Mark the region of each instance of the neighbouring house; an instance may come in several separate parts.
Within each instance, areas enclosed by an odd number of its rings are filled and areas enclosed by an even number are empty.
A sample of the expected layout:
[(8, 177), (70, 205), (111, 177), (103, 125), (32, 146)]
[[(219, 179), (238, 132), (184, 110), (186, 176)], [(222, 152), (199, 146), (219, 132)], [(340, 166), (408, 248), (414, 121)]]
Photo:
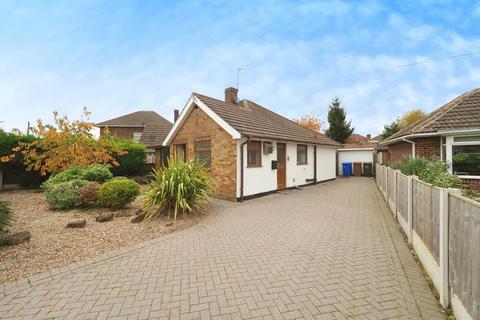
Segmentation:
[(216, 192), (221, 197), (232, 200), (240, 200), (288, 188), (336, 179), (336, 150), (339, 144), (324, 135), (310, 130), (263, 107), (252, 101), (246, 99), (238, 101), (237, 94), (238, 90), (234, 88), (226, 88), (224, 101), (193, 93), (162, 145), (170, 147), (170, 155), (182, 160), (196, 159), (203, 162), (216, 186)]
[(108, 129), (109, 134), (121, 138), (132, 139), (145, 145), (147, 152), (147, 157), (146, 162), (158, 167), (167, 160), (168, 152), (168, 148), (158, 148), (157, 155), (156, 157), (154, 146), (161, 145), (173, 125), (172, 123), (153, 111), (138, 111), (102, 122), (96, 124), (96, 127), (100, 128), (100, 136), (104, 136)]
[(462, 179), (463, 186), (480, 190), (480, 88), (465, 93), (444, 105), (423, 118), (381, 142), (380, 145), (388, 147), (388, 162), (398, 161), (408, 156), (423, 157), (428, 159), (437, 158), (449, 163), (451, 171)]
[[(378, 145), (378, 141), (369, 134), (365, 136), (354, 133), (349, 137), (348, 141), (339, 148), (337, 157), (338, 161), (337, 166), (338, 174), (343, 176), (343, 163), (349, 163), (356, 164), (352, 166), (353, 171), (353, 175), (365, 175), (369, 176), (373, 174), (373, 171), (376, 154), (376, 149)], [(370, 172), (367, 172), (364, 165), (369, 165)]]

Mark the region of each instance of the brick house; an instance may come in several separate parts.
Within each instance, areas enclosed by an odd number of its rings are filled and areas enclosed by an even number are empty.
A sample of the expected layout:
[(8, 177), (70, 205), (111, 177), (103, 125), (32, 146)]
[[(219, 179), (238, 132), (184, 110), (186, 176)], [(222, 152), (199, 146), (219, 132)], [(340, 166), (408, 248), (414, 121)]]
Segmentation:
[(398, 161), (408, 156), (421, 157), (429, 159), (437, 158), (449, 163), (452, 172), (460, 177), (464, 186), (480, 190), (480, 89), (475, 89), (461, 95), (428, 115), (424, 118), (414, 123), (380, 143), (384, 147), (388, 147), (387, 162), (393, 162)]
[(236, 88), (226, 88), (224, 101), (193, 93), (163, 143), (170, 148), (170, 155), (183, 160), (197, 159), (203, 162), (216, 186), (216, 192), (221, 197), (232, 200), (239, 200), (272, 192), (283, 189), (335, 179), (336, 150), (338, 143), (321, 134), (309, 130), (249, 100), (238, 101)]
[[(147, 158), (146, 162), (159, 166), (161, 162), (166, 160), (165, 155), (165, 151), (163, 151), (165, 160), (161, 158), (162, 149), (158, 148), (158, 155), (156, 158), (154, 146), (161, 145), (173, 125), (172, 123), (153, 111), (138, 111), (102, 122), (96, 124), (96, 127), (100, 128), (100, 136), (103, 136), (108, 129), (109, 134), (121, 138), (132, 139), (144, 144), (146, 146), (147, 154)], [(167, 151), (168, 156), (168, 149), (163, 149)]]

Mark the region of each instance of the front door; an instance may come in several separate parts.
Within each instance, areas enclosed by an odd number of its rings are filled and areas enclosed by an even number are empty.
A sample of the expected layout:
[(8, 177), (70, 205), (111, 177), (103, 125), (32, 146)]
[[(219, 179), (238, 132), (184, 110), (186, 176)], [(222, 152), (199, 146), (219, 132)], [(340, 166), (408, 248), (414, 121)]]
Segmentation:
[(278, 163), (277, 172), (277, 189), (281, 190), (286, 188), (286, 144), (284, 143), (277, 143), (277, 159)]

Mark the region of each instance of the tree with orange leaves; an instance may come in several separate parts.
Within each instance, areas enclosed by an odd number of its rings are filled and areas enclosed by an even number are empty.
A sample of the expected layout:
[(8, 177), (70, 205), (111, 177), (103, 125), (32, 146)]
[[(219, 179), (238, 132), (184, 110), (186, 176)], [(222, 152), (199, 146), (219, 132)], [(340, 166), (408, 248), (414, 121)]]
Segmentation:
[(293, 120), (302, 126), (316, 132), (321, 132), (321, 128), (323, 127), (323, 123), (319, 116), (315, 113), (310, 114), (302, 116), (301, 118)]
[[(28, 171), (32, 170), (39, 171), (41, 175), (54, 174), (62, 171), (71, 166), (84, 166), (97, 163), (118, 165), (113, 155), (125, 154), (125, 152), (113, 144), (111, 140), (103, 138), (97, 139), (93, 136), (92, 131), (94, 123), (88, 121), (90, 113), (85, 106), (83, 112), (84, 120), (78, 120), (70, 121), (66, 115), (60, 117), (57, 112), (53, 112), (54, 118), (54, 125), (44, 124), (41, 119), (37, 120), (37, 125), (30, 128), (30, 134), (38, 138), (30, 142), (20, 142), (18, 146), (12, 150), (13, 154), (2, 158), (1, 161), (7, 162), (13, 159), (18, 152), (23, 156), (25, 166)], [(22, 134), (20, 131), (16, 130), (16, 134)]]

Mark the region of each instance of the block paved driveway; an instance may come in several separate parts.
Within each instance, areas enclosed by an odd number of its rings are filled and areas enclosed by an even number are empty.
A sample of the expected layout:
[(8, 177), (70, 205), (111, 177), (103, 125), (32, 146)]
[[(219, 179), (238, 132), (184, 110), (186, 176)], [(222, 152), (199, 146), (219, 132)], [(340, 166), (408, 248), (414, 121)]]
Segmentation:
[(445, 319), (400, 233), (372, 179), (364, 178), (348, 178), (309, 187), (301, 191), (291, 191), (251, 200), (242, 204), (216, 201), (217, 212), (202, 223), (192, 228), (93, 260), (89, 260), (5, 286), (0, 293), (0, 319), (178, 319)]

